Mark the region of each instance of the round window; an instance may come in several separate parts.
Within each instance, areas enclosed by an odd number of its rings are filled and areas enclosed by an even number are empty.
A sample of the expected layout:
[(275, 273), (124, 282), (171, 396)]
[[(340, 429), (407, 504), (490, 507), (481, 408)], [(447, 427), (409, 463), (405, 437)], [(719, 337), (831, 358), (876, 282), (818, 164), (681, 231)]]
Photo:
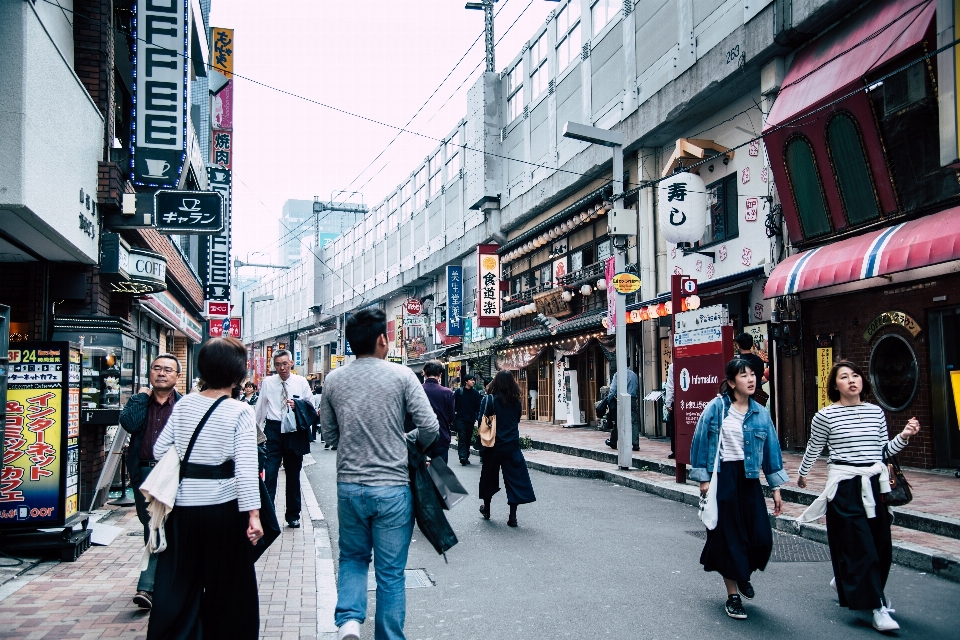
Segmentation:
[(871, 355), (869, 371), (874, 394), (881, 405), (890, 411), (899, 411), (907, 407), (913, 399), (917, 389), (919, 376), (917, 359), (912, 347), (902, 336), (891, 334), (882, 337), (875, 345)]

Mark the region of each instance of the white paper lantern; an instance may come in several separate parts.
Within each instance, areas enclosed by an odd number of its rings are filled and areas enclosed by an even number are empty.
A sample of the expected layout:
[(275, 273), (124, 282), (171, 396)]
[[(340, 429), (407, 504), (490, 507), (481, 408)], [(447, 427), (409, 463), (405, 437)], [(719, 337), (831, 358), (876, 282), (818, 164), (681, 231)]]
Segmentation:
[(555, 234), (555, 238), (556, 237), (562, 236), (563, 230), (561, 225), (557, 225), (553, 230)]
[(659, 226), (666, 241), (671, 244), (694, 243), (700, 240), (705, 232), (706, 218), (706, 192), (704, 180), (696, 174), (681, 172), (670, 176), (658, 184)]
[(690, 310), (697, 310), (700, 306), (700, 300), (699, 296), (695, 295), (691, 295), (685, 299), (686, 308)]
[(582, 295), (587, 296), (591, 294), (592, 293), (592, 289), (591, 285), (587, 284), (585, 284), (581, 286), (580, 291)]
[(571, 301), (572, 297), (572, 292), (565, 290), (562, 294), (562, 299), (566, 302), (567, 302)]
[(607, 287), (605, 279), (599, 279), (596, 284), (596, 288), (602, 291), (606, 290)]
[(532, 314), (536, 312), (536, 304), (534, 303), (530, 303), (532, 304), (527, 305), (527, 312), (528, 314)]

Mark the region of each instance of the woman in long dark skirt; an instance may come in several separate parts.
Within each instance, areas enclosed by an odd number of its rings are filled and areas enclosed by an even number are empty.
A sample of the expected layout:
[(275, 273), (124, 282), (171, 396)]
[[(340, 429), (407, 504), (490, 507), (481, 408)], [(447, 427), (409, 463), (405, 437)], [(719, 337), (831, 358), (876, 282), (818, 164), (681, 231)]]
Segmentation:
[(507, 524), (511, 527), (517, 527), (517, 505), (535, 502), (536, 498), (519, 441), (519, 422), (522, 410), (519, 387), (510, 370), (500, 370), (487, 387), (487, 394), (482, 402), (480, 420), (487, 416), (496, 415), (496, 435), (494, 447), (482, 447), (481, 460), (481, 475), (479, 485), (479, 496), (483, 502), (479, 512), (488, 520), (491, 514), (490, 505), (492, 497), (500, 490), (499, 477), (502, 470), (510, 512)]
[(757, 376), (746, 360), (737, 358), (727, 364), (720, 395), (708, 404), (701, 415), (694, 434), (691, 449), (691, 478), (700, 482), (701, 493), (706, 494), (709, 488), (718, 446), (720, 451), (716, 498), (718, 510), (718, 523), (714, 530), (707, 530), (707, 538), (700, 559), (705, 571), (717, 571), (723, 578), (728, 597), (724, 609), (730, 618), (743, 619), (747, 617), (741, 598), (754, 599), (755, 593), (750, 576), (757, 570), (764, 570), (772, 550), (772, 532), (759, 476), (761, 469), (774, 493), (774, 515), (781, 513), (782, 503), (779, 486), (790, 480), (784, 470), (776, 431), (767, 410), (751, 399), (756, 387)]
[(856, 363), (841, 360), (833, 366), (827, 381), (828, 396), (834, 403), (818, 411), (812, 420), (811, 434), (799, 472), (798, 487), (805, 488), (807, 475), (826, 444), (828, 448), (828, 479), (823, 494), (799, 517), (798, 522), (812, 522), (825, 514), (828, 540), (834, 574), (831, 584), (837, 591), (840, 605), (855, 610), (872, 611), (872, 624), (880, 632), (899, 630), (899, 625), (889, 614), (894, 612), (884, 592), (892, 560), (891, 518), (883, 497), (890, 489), (890, 479), (885, 460), (903, 450), (911, 437), (919, 432), (920, 426), (915, 418), (910, 419), (900, 434), (890, 440), (884, 413), (878, 406), (862, 401), (871, 392), (870, 383)]

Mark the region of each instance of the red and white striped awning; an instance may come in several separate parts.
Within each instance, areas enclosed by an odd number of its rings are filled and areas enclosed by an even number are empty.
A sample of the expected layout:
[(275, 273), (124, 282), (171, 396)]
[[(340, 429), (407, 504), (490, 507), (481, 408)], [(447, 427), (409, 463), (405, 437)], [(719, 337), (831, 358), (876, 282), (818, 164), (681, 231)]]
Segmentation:
[(960, 260), (960, 206), (935, 214), (806, 251), (787, 258), (775, 268), (764, 287), (764, 297), (769, 298), (826, 288)]

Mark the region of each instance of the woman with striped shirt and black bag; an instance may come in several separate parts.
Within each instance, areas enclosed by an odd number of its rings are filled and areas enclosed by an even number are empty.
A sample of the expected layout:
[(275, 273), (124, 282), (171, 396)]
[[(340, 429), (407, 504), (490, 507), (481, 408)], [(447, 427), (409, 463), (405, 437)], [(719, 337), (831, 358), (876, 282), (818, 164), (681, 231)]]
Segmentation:
[[(181, 458), (181, 479), (174, 507), (165, 525), (167, 548), (158, 555), (154, 602), (147, 634), (148, 640), (199, 638), (257, 639), (259, 633), (258, 592), (254, 562), (253, 547), (262, 536), (256, 436), (253, 409), (248, 404), (230, 398), (231, 392), (240, 384), (246, 372), (246, 348), (235, 337), (209, 340), (199, 351), (197, 365), (203, 384), (202, 391), (185, 396), (177, 403), (153, 450), (158, 461), (173, 445)], [(200, 429), (188, 458), (183, 460), (198, 424)]]
[(885, 460), (903, 450), (920, 428), (918, 421), (911, 417), (900, 434), (890, 440), (884, 413), (880, 407), (862, 400), (871, 393), (870, 384), (857, 364), (843, 359), (832, 366), (827, 383), (827, 393), (833, 404), (823, 408), (813, 417), (810, 437), (799, 472), (798, 487), (805, 488), (807, 475), (826, 444), (828, 451), (828, 479), (824, 491), (798, 519), (798, 523), (813, 522), (825, 514), (834, 578), (831, 583), (838, 593), (840, 605), (855, 610), (872, 610), (874, 627), (881, 632), (899, 629), (899, 625), (890, 615), (893, 611), (884, 591), (892, 560), (891, 518), (882, 496), (890, 491), (889, 475)]

